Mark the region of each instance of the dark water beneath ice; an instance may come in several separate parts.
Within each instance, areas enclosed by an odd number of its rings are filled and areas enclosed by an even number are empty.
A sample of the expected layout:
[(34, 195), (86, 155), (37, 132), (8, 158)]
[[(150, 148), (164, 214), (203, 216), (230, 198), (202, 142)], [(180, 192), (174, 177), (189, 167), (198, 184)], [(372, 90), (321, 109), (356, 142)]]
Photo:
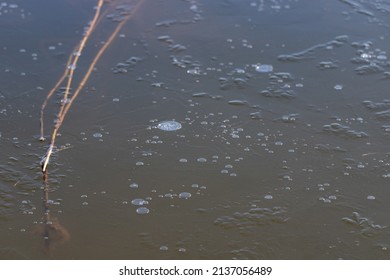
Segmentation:
[[(53, 237), (50, 255), (45, 251), (42, 233), (43, 213), (43, 182), (39, 164), (49, 142), (39, 142), (39, 111), (45, 96), (63, 72), (68, 56), (81, 38), (85, 27), (93, 16), (94, 0), (43, 1), (11, 0), (0, 5), (0, 259), (352, 259), (390, 259), (390, 100), (389, 95), (390, 61), (387, 56), (390, 40), (390, 0), (346, 0), (319, 1), (307, 0), (180, 0), (158, 1), (145, 0), (98, 63), (87, 85), (73, 105), (61, 128), (55, 152), (49, 165), (50, 207), (56, 233), (66, 235), (63, 243)], [(74, 88), (76, 88), (93, 57), (121, 19), (121, 14), (136, 0), (107, 2), (103, 9), (105, 14), (89, 41), (77, 66)], [(49, 138), (62, 95), (60, 90), (47, 107), (45, 133)], [(158, 127), (164, 121), (175, 121), (174, 126)]]

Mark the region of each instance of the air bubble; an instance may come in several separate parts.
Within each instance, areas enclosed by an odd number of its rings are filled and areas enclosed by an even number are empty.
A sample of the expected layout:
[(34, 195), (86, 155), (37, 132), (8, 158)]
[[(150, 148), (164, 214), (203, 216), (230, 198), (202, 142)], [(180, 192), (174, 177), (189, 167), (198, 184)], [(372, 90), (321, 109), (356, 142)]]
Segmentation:
[(140, 186), (136, 183), (132, 183), (128, 186), (131, 188), (137, 188)]
[(183, 192), (179, 194), (179, 198), (183, 199), (187, 199), (191, 197), (191, 193), (187, 192)]
[(387, 56), (382, 54), (380, 55), (378, 55), (377, 58), (379, 60), (386, 60), (387, 58)]
[(207, 159), (205, 158), (199, 158), (198, 157), (197, 162), (202, 163), (208, 162), (207, 161)]
[(166, 121), (159, 123), (157, 126), (158, 129), (165, 131), (174, 131), (178, 130), (182, 128), (181, 124), (175, 121)]
[(135, 198), (137, 199), (134, 199), (130, 202), (134, 205), (135, 205), (139, 206), (148, 204), (149, 203), (145, 200), (140, 198)]
[(141, 208), (137, 208), (136, 211), (137, 214), (147, 214), (151, 211), (147, 208), (145, 207), (139, 207)]
[(273, 71), (273, 66), (271, 65), (263, 64), (261, 65), (256, 65), (255, 68), (257, 72), (264, 73), (268, 73)]

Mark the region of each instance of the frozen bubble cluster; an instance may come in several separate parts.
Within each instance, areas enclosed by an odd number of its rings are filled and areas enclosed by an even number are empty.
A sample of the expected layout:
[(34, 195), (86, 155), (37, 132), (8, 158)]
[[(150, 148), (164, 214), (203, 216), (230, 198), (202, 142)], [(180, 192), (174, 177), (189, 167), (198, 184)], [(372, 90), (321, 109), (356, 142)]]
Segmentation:
[(283, 54), (278, 56), (278, 60), (285, 62), (296, 62), (305, 60), (311, 58), (313, 53), (320, 50), (332, 50), (337, 47), (339, 47), (343, 45), (348, 41), (349, 37), (345, 35), (341, 35), (336, 37), (332, 40), (312, 46), (302, 51), (297, 52), (289, 54)]
[(352, 138), (353, 139), (364, 138), (368, 137), (368, 134), (362, 131), (356, 131), (347, 126), (342, 125), (338, 123), (331, 123), (333, 124), (325, 125), (323, 127), (323, 131), (335, 134), (336, 135)]
[(296, 94), (293, 88), (292, 87), (292, 83), (294, 79), (291, 73), (285, 72), (276, 72), (278, 73), (273, 73), (269, 75), (269, 81), (270, 81), (269, 85), (266, 89), (261, 91), (261, 94), (266, 97), (287, 98), (287, 99), (294, 98)]
[(116, 74), (121, 73), (126, 73), (133, 69), (139, 62), (143, 60), (141, 57), (137, 57), (133, 56), (126, 60), (127, 61), (117, 63), (115, 66), (114, 68), (113, 66), (112, 72)]
[(175, 121), (163, 121), (157, 125), (157, 128), (164, 131), (175, 131), (181, 129), (182, 127), (180, 123)]
[(273, 224), (284, 223), (289, 219), (286, 214), (287, 209), (282, 207), (264, 208), (259, 208), (255, 207), (243, 212), (236, 212), (230, 216), (223, 216), (218, 218), (214, 221), (214, 225), (226, 229), (238, 229), (242, 233), (247, 233), (253, 231), (256, 227), (269, 225)]
[(118, 5), (112, 13), (107, 15), (106, 18), (109, 19), (114, 22), (119, 22), (123, 21), (126, 17), (131, 11), (132, 9), (131, 5)]
[(341, 220), (346, 224), (351, 226), (355, 228), (355, 231), (352, 231), (356, 234), (362, 235), (368, 237), (374, 236), (375, 235), (382, 231), (387, 227), (385, 226), (374, 223), (374, 221), (368, 218), (364, 217), (362, 217), (360, 213), (356, 212), (353, 212), (351, 217), (343, 217)]
[(352, 42), (350, 45), (356, 49), (356, 56), (351, 59), (351, 62), (358, 65), (355, 69), (356, 74), (362, 75), (366, 75), (371, 74), (380, 73), (384, 72), (386, 67), (388, 67), (387, 56), (386, 52), (378, 48), (371, 49), (373, 42), (369, 41), (365, 41), (361, 42)]
[[(390, 100), (383, 100), (383, 102), (374, 102), (369, 100), (365, 100), (364, 102), (363, 100), (363, 105), (371, 112), (373, 113), (374, 117), (375, 117), (379, 120), (384, 121), (388, 121), (390, 118)], [(387, 127), (382, 127), (385, 129), (387, 129)]]

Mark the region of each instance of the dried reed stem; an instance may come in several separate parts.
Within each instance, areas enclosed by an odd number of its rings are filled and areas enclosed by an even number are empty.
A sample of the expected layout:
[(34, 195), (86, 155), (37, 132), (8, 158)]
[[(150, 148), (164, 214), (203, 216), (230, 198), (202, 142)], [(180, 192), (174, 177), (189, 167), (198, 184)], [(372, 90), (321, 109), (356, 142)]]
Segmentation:
[(99, 0), (99, 1), (95, 15), (90, 27), (80, 43), (76, 51), (76, 56), (71, 55), (67, 65), (67, 68), (55, 87), (50, 91), (42, 107), (41, 116), (41, 140), (43, 137), (43, 115), (42, 111), (47, 104), (47, 101), (62, 82), (69, 73), (69, 75), (64, 97), (58, 116), (57, 121), (51, 136), (51, 142), (44, 158), (41, 163), (42, 171), (44, 175), (44, 178), (46, 178), (47, 167), (54, 148), (56, 137), (61, 126), (67, 114), (73, 103), (87, 82), (98, 61), (117, 35), (123, 26), (136, 12), (142, 4), (144, 0), (140, 0), (131, 11), (118, 25), (107, 40), (100, 49), (91, 63), (84, 77), (78, 86), (72, 97), (67, 104), (66, 102), (68, 97), (70, 88), (73, 78), (75, 68), (79, 58), (79, 55), (83, 49), (87, 40), (95, 27), (98, 20), (103, 1), (104, 0)]
[(64, 108), (64, 102), (66, 102), (70, 89), (75, 69), (80, 56), (90, 35), (95, 28), (99, 20), (99, 16), (103, 4), (103, 0), (99, 0), (94, 17), (86, 33), (83, 37), (79, 45), (74, 48), (68, 59), (65, 70), (63, 74), (55, 85), (50, 91), (46, 97), (42, 105), (40, 115), (40, 130), (41, 134), (40, 137), (40, 141), (44, 141), (44, 122), (43, 117), (45, 109), (49, 100), (57, 89), (62, 84), (66, 77), (68, 77), (68, 82), (66, 87), (62, 105), (60, 110), (59, 115), (61, 115)]
[(81, 53), (84, 48), (87, 41), (95, 27), (99, 17), (103, 3), (103, 0), (99, 0), (94, 17), (86, 33), (79, 44), (71, 53), (67, 62), (65, 71), (59, 80), (56, 84), (50, 91), (41, 107), (41, 115), (40, 119), (41, 127), (41, 132), (40, 141), (44, 140), (44, 133), (43, 114), (44, 110), (47, 105), (48, 101), (54, 93), (57, 88), (59, 87), (66, 77), (68, 77), (68, 81), (66, 87), (64, 96), (58, 116), (58, 120), (55, 126), (51, 139), (50, 145), (43, 162), (42, 163), (42, 172), (45, 173), (51, 155), (53, 151), (55, 140), (58, 130), (61, 125), (62, 121), (60, 120), (65, 108), (66, 101), (68, 97), (75, 69)]

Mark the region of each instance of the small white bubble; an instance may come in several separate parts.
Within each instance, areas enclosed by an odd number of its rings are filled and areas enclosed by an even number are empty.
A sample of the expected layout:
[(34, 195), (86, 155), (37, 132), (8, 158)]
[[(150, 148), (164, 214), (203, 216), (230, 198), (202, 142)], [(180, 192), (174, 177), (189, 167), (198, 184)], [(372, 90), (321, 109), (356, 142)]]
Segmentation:
[(141, 162), (136, 162), (136, 166), (144, 166), (144, 162), (143, 162), (139, 161)]
[(271, 195), (266, 195), (265, 194), (264, 199), (268, 200), (272, 200), (273, 198), (273, 196)]
[(191, 193), (187, 192), (183, 192), (179, 194), (179, 198), (183, 199), (187, 199), (191, 197)]
[(273, 71), (273, 66), (271, 65), (263, 64), (261, 65), (256, 65), (255, 69), (257, 72), (264, 73), (268, 73)]
[(159, 249), (162, 251), (167, 251), (169, 249), (168, 246), (163, 245), (162, 247), (161, 245)]
[(137, 208), (136, 211), (137, 214), (147, 214), (151, 211), (147, 208), (145, 207), (139, 207), (141, 208)]
[(132, 183), (128, 186), (131, 188), (137, 188), (140, 186), (136, 183)]
[(343, 88), (343, 86), (341, 85), (335, 85), (334, 88), (336, 90), (342, 90)]
[(382, 54), (381, 54), (377, 56), (377, 59), (382, 60), (386, 60), (387, 58), (387, 56)]
[(374, 200), (377, 198), (375, 196), (371, 195), (367, 196), (367, 199), (370, 200)]
[(187, 159), (183, 158), (179, 159), (179, 162), (182, 163), (186, 163), (189, 161)]
[(147, 205), (148, 203), (147, 201), (141, 198), (135, 198), (137, 199), (133, 199), (131, 202), (131, 204), (139, 206), (143, 205)]
[(166, 193), (164, 196), (164, 197), (169, 198), (173, 198), (173, 195), (170, 193)]
[(197, 162), (203, 163), (207, 162), (207, 159), (205, 158), (199, 158), (198, 157)]

